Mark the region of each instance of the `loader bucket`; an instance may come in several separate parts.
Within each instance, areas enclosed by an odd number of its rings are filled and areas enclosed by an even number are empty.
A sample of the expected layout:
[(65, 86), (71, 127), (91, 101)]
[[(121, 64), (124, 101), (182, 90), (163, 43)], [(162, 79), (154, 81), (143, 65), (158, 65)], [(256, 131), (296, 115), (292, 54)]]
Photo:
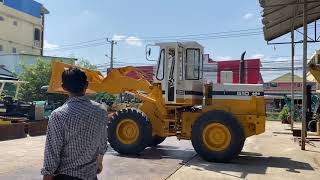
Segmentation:
[[(61, 77), (64, 70), (67, 69), (72, 66), (73, 65), (71, 65), (56, 61), (55, 60), (52, 64), (52, 72), (49, 86), (48, 88), (48, 92), (51, 93), (60, 93), (64, 94), (66, 93), (63, 89), (61, 85), (62, 85), (62, 77)], [(96, 90), (95, 84), (101, 84), (104, 78), (100, 72), (83, 68), (79, 68), (84, 71), (87, 76), (87, 81), (88, 79), (89, 84), (88, 88), (86, 92), (88, 94), (92, 94), (97, 93), (97, 88)]]
[(311, 63), (308, 65), (309, 71), (314, 77), (317, 82), (320, 82), (320, 65), (316, 65), (316, 64)]
[[(137, 71), (134, 67), (128, 66), (129, 67), (117, 68), (113, 69), (109, 73), (107, 77), (103, 77), (103, 76), (99, 71), (91, 70), (84, 68), (79, 68), (84, 71), (87, 77), (87, 80), (89, 84), (87, 89), (86, 94), (93, 94), (101, 92), (107, 92), (112, 94), (116, 94), (121, 93), (126, 91), (134, 93), (137, 93), (138, 91), (142, 91), (146, 93), (150, 92), (153, 86), (145, 79), (141, 73)], [(48, 93), (55, 93), (66, 94), (62, 87), (62, 75), (63, 71), (73, 65), (66, 64), (61, 62), (56, 61), (52, 63), (52, 72), (50, 82), (48, 89)], [(128, 73), (133, 71), (137, 72), (139, 79), (136, 79), (128, 77)]]

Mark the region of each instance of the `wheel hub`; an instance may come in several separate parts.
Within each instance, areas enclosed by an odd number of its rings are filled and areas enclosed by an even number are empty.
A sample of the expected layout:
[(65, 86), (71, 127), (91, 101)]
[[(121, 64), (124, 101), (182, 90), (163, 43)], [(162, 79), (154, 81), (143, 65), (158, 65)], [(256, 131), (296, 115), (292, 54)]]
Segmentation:
[(118, 140), (122, 143), (125, 144), (133, 144), (137, 139), (139, 135), (139, 129), (137, 123), (130, 119), (123, 119), (117, 126), (117, 132), (116, 130)]
[(202, 135), (203, 141), (207, 148), (213, 151), (222, 151), (226, 149), (230, 144), (231, 140), (231, 134), (228, 128), (224, 125), (220, 123), (212, 123), (210, 124), (209, 124), (205, 127)]

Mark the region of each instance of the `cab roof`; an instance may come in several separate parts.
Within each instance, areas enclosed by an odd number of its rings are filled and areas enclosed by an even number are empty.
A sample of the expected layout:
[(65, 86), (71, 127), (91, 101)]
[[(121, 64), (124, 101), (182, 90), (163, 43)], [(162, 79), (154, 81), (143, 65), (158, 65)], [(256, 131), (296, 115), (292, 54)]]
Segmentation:
[(182, 42), (176, 41), (178, 42), (163, 42), (157, 43), (154, 45), (159, 46), (177, 46), (175, 45), (180, 44), (185, 47), (198, 47), (203, 48), (203, 46), (197, 42), (195, 41), (180, 41)]

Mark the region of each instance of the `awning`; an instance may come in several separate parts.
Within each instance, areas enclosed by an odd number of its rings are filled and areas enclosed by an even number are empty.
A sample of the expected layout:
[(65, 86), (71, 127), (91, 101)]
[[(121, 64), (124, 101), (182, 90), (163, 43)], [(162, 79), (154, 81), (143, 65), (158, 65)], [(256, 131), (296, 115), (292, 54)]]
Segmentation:
[[(264, 35), (266, 41), (270, 41), (275, 39), (290, 32), (291, 32), (292, 28), (296, 29), (303, 26), (303, 1), (297, 0), (259, 0), (260, 4), (263, 9), (262, 14), (262, 19)], [(308, 23), (310, 23), (320, 19), (320, 0), (308, 0)]]
[(19, 79), (17, 78), (16, 78), (15, 74), (11, 72), (5, 68), (4, 67), (3, 65), (0, 65), (0, 80), (13, 80), (17, 81)]

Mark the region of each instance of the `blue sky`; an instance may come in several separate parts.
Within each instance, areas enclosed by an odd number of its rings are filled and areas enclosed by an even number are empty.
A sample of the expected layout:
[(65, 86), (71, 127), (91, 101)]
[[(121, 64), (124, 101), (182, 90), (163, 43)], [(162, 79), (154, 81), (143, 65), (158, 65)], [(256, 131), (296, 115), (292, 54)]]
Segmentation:
[[(222, 1), (206, 0), (191, 1), (175, 0), (159, 0), (155, 1), (139, 0), (134, 1), (130, 0), (92, 0), (88, 1), (70, 0), (37, 0), (41, 3), (51, 12), (46, 17), (45, 42), (46, 49), (45, 53), (48, 55), (65, 56), (71, 56), (88, 59), (92, 64), (103, 64), (109, 61), (105, 55), (110, 55), (110, 46), (106, 43), (105, 45), (103, 38), (107, 38), (121, 40), (116, 44), (114, 53), (116, 65), (144, 65), (150, 63), (145, 58), (145, 46), (148, 42), (143, 40), (152, 37), (161, 37), (196, 34), (200, 34), (259, 28), (262, 30), (262, 26), (260, 16), (261, 9), (257, 0), (226, 0)], [(230, 59), (239, 59), (242, 52), (247, 50), (247, 58), (257, 57), (261, 58), (263, 67), (286, 67), (290, 65), (290, 45), (279, 45), (275, 46), (267, 45), (262, 34), (252, 36), (232, 38), (208, 39), (199, 41), (205, 48), (205, 52), (210, 54), (210, 57), (215, 60)], [(287, 73), (284, 71), (279, 72), (263, 72), (263, 78), (267, 81), (272, 79), (281, 74)], [(100, 40), (88, 43), (89, 47), (81, 48), (85, 43), (71, 46), (64, 46), (86, 41), (96, 40)], [(310, 56), (317, 46), (310, 44), (308, 52)], [(296, 50), (298, 55), (302, 55), (302, 49), (301, 45), (297, 45)], [(301, 65), (302, 56), (297, 56), (297, 66)], [(286, 36), (279, 40), (289, 40)], [(274, 63), (264, 63), (269, 61), (276, 62)], [(282, 62), (288, 60), (288, 63)], [(275, 63), (280, 60), (281, 63)], [(298, 34), (298, 38), (302, 38)]]

